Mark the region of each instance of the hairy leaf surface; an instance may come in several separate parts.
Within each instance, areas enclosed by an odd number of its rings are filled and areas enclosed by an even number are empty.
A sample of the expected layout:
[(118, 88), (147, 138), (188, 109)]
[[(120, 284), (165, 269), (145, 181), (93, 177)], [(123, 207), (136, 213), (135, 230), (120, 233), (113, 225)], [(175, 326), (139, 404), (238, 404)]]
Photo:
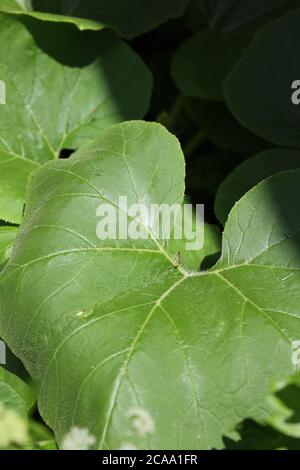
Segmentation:
[(22, 360), (39, 386), (39, 409), (60, 442), (73, 426), (85, 427), (97, 438), (96, 449), (131, 447), (157, 449), (195, 449), (222, 448), (224, 435), (235, 437), (234, 428), (246, 416), (262, 421), (269, 411), (265, 398), (269, 393), (270, 382), (292, 373), (292, 342), (300, 336), (299, 244), (300, 214), (297, 206), (300, 194), (300, 174), (298, 170), (277, 175), (261, 183), (238, 203), (230, 214), (224, 233), (221, 261), (207, 272), (187, 272), (167, 244), (153, 238), (153, 226), (143, 214), (136, 221), (142, 233), (150, 235), (148, 240), (99, 240), (96, 235), (98, 205), (104, 202), (117, 209), (117, 217), (133, 222), (129, 212), (119, 205), (119, 195), (127, 195), (129, 203), (149, 205), (155, 203), (182, 204), (184, 189), (184, 165), (182, 152), (175, 138), (157, 124), (130, 121), (105, 131), (94, 143), (65, 160), (51, 162), (41, 168), (30, 181), (25, 218), (12, 255), (0, 279), (1, 330), (10, 347)]

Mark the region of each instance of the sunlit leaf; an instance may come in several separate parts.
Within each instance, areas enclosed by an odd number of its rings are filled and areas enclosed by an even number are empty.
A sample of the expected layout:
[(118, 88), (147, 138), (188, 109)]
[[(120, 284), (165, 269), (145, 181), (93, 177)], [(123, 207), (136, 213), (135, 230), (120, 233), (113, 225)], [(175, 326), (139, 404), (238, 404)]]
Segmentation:
[(152, 224), (142, 216), (136, 222), (147, 239), (100, 240), (96, 235), (97, 209), (102, 202), (116, 209), (117, 219), (124, 216), (128, 223), (133, 219), (119, 202), (119, 195), (127, 196), (129, 204), (182, 204), (184, 188), (184, 160), (177, 140), (158, 124), (132, 122), (115, 126), (103, 133), (99, 139), (67, 160), (51, 162), (40, 169), (30, 181), (25, 218), (12, 255), (0, 279), (1, 330), (10, 347), (20, 357), (39, 386), (39, 406), (43, 417), (55, 432), (59, 444), (74, 427), (83, 428), (96, 438), (95, 449), (119, 449), (125, 444), (144, 449), (195, 449), (222, 448), (224, 436), (235, 437), (234, 428), (245, 417), (261, 421), (269, 415), (267, 399), (271, 380), (280, 380), (292, 373), (292, 342), (300, 337), (299, 248), (300, 214), (298, 208), (300, 193), (300, 170), (281, 173), (261, 183), (243, 197), (230, 214), (223, 236), (222, 256), (217, 265), (206, 272), (187, 272), (167, 243), (153, 237)]

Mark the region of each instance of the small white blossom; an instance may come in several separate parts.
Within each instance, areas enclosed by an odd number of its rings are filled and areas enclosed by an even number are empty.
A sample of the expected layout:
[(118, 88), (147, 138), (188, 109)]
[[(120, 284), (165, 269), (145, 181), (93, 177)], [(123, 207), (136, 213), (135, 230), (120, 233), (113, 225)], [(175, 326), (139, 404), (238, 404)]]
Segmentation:
[(87, 450), (91, 448), (95, 444), (96, 440), (95, 436), (92, 435), (87, 428), (82, 428), (74, 426), (64, 438), (62, 444), (62, 450)]
[(12, 444), (16, 444), (20, 446), (25, 445), (28, 440), (28, 429), (26, 420), (20, 416), (12, 409), (10, 409), (0, 404), (0, 448), (7, 448)]
[(130, 443), (123, 443), (119, 449), (120, 450), (137, 450), (137, 447)]
[(133, 427), (141, 436), (145, 436), (148, 434), (152, 434), (154, 431), (155, 425), (154, 427), (154, 422), (149, 412), (144, 409), (136, 407), (132, 408), (128, 411), (127, 416), (132, 419), (132, 423)]

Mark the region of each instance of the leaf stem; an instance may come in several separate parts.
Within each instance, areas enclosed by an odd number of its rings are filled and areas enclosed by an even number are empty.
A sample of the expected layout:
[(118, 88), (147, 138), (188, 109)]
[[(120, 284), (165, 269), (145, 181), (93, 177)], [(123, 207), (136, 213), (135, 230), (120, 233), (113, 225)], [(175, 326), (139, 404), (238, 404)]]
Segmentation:
[(183, 150), (184, 153), (186, 157), (189, 157), (202, 145), (206, 138), (206, 131), (202, 129), (201, 129), (194, 135), (186, 145)]
[(169, 130), (171, 131), (175, 131), (177, 127), (177, 122), (182, 112), (183, 108), (184, 97), (180, 94), (179, 94), (176, 99), (169, 113), (163, 113), (158, 117), (158, 121), (163, 125)]
[(179, 94), (173, 106), (169, 115), (169, 128), (171, 129), (175, 129), (177, 124), (177, 122), (181, 114), (183, 108), (183, 104), (184, 100), (183, 96)]

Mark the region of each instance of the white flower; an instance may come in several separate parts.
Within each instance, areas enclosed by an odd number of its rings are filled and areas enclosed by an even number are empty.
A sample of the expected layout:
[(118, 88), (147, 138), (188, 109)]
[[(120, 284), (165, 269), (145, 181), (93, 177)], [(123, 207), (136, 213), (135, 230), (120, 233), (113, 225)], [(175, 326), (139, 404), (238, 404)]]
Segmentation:
[(135, 407), (128, 410), (127, 416), (132, 419), (132, 425), (135, 430), (142, 436), (146, 436), (148, 434), (152, 434), (154, 431), (155, 426), (152, 417), (147, 410), (141, 408)]
[(27, 422), (12, 409), (10, 409), (0, 404), (0, 448), (7, 448), (12, 444), (16, 444), (21, 446), (26, 444), (28, 439), (28, 435)]
[(119, 449), (120, 450), (138, 450), (137, 447), (134, 446), (134, 444), (128, 443), (123, 443)]
[(91, 434), (87, 428), (82, 428), (74, 426), (64, 438), (62, 444), (62, 450), (87, 450), (91, 447), (96, 443), (96, 437)]

